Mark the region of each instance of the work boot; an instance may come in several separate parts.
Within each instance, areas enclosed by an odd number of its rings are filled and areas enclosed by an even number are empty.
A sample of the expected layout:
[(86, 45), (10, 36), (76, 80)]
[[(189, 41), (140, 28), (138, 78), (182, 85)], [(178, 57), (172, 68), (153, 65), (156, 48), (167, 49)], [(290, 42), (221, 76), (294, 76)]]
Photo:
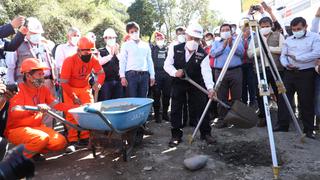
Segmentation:
[(34, 162), (42, 162), (46, 160), (46, 158), (41, 154), (37, 154), (33, 156), (32, 159)]
[(208, 134), (203, 137), (201, 137), (201, 140), (206, 140), (207, 144), (212, 144), (216, 143), (216, 139), (215, 139), (210, 135)]

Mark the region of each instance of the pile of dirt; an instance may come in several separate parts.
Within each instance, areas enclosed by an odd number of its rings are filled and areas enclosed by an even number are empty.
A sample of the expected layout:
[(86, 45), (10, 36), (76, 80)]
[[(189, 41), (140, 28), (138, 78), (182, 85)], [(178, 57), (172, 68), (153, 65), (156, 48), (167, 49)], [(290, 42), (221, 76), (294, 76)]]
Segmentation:
[(219, 158), (228, 164), (232, 164), (238, 166), (243, 166), (247, 165), (256, 166), (270, 166), (271, 163), (272, 165), (272, 160), (270, 151), (270, 147), (267, 143), (267, 140), (266, 142), (260, 141), (250, 141), (252, 142), (244, 141), (236, 141), (232, 142), (224, 143), (218, 145), (214, 147), (213, 151), (211, 151), (211, 154), (215, 156), (218, 155), (218, 159)]

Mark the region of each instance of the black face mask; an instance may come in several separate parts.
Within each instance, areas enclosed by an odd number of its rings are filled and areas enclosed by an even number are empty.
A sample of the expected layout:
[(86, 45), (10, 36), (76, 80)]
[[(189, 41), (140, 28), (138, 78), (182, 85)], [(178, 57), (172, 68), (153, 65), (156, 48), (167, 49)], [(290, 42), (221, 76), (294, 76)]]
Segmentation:
[(89, 62), (91, 58), (91, 54), (87, 55), (81, 55), (80, 57), (83, 62), (88, 63)]

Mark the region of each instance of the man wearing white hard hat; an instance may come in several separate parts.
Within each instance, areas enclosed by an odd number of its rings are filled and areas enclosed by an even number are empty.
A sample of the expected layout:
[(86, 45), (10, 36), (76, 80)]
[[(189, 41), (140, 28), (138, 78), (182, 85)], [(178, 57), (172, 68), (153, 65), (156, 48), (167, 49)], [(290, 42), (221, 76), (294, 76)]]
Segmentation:
[(66, 58), (77, 53), (77, 44), (81, 36), (80, 30), (79, 29), (75, 27), (70, 27), (67, 33), (67, 42), (64, 44), (58, 45), (55, 52), (55, 58), (58, 71), (60, 72), (61, 68), (63, 63)]
[(45, 32), (44, 31), (40, 21), (34, 17), (30, 17), (26, 19), (27, 23), (26, 25), (29, 31), (26, 36), (25, 40), (15, 52), (7, 56), (8, 74), (8, 79), (9, 83), (22, 82), (23, 80), (23, 76), (19, 70), (23, 61), (28, 58), (35, 58), (41, 61), (46, 67), (51, 70), (44, 70), (45, 76), (45, 85), (51, 90), (53, 94), (55, 94), (54, 87), (54, 81), (56, 78), (57, 73), (56, 70), (55, 62), (51, 54), (51, 50), (46, 43), (46, 41), (42, 41), (43, 38), (41, 34)]
[(101, 88), (99, 92), (98, 100), (101, 101), (111, 99), (119, 98), (123, 97), (123, 88), (121, 84), (119, 73), (119, 61), (118, 57), (119, 53), (119, 46), (116, 41), (117, 36), (113, 28), (109, 28), (104, 31), (103, 37), (106, 44), (105, 48), (100, 48), (99, 51), (99, 61), (103, 68), (105, 73), (105, 81)]
[[(209, 98), (214, 98), (216, 94), (213, 88), (214, 86), (211, 69), (209, 63), (209, 58), (206, 52), (200, 45), (200, 41), (203, 37), (203, 29), (198, 23), (189, 25), (186, 31), (186, 42), (175, 46), (169, 50), (167, 58), (164, 64), (164, 69), (169, 75), (173, 77), (172, 88), (171, 120), (172, 130), (171, 128), (172, 137), (169, 143), (170, 148), (178, 145), (182, 140), (183, 133), (182, 128), (183, 127), (182, 120), (182, 108), (186, 92), (188, 95), (188, 102), (189, 108), (193, 110), (196, 114), (197, 119), (199, 120)], [(206, 140), (210, 144), (214, 143), (215, 141), (211, 134), (211, 129), (208, 116), (206, 114), (205, 118), (200, 127), (201, 139)], [(186, 81), (179, 79), (185, 76), (185, 71), (189, 77), (209, 91), (209, 95), (207, 96), (198, 89)]]

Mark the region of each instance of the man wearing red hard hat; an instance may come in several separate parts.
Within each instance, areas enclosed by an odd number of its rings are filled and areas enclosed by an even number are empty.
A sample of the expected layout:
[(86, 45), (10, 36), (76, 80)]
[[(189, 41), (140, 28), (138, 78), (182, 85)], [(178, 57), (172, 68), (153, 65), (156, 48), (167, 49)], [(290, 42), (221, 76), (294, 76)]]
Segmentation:
[[(105, 74), (102, 67), (99, 63), (98, 59), (92, 54), (96, 52), (95, 43), (90, 39), (86, 37), (81, 37), (78, 43), (78, 48), (77, 53), (65, 59), (62, 66), (61, 73), (61, 84), (63, 91), (63, 96), (65, 103), (73, 105), (81, 105), (94, 102), (89, 81), (90, 75), (92, 71), (94, 72), (97, 77), (97, 82), (93, 85), (93, 89), (98, 92), (104, 82)], [(76, 146), (74, 145), (87, 145), (89, 136), (89, 131), (84, 131), (78, 132), (77, 130), (70, 128), (68, 131), (68, 140), (70, 144), (66, 151), (74, 151)], [(71, 114), (67, 113), (65, 118), (72, 123), (77, 125), (76, 121)]]
[[(49, 90), (44, 84), (44, 78), (45, 74), (44, 71), (49, 69), (44, 65), (34, 58), (27, 58), (22, 62), (20, 71), (23, 76), (23, 81), (18, 84), (19, 92), (10, 100), (10, 104), (8, 114), (8, 120), (5, 131), (5, 137), (14, 145), (24, 144), (25, 148), (24, 155), (29, 158), (33, 158), (36, 160), (45, 160), (40, 154), (50, 151), (59, 151), (64, 149), (67, 142), (63, 135), (46, 126), (43, 122), (44, 112), (52, 108), (62, 111), (66, 111), (77, 106), (71, 105), (67, 105), (56, 100)], [(41, 111), (31, 111), (25, 110), (20, 107), (25, 105), (32, 106), (37, 106)]]

